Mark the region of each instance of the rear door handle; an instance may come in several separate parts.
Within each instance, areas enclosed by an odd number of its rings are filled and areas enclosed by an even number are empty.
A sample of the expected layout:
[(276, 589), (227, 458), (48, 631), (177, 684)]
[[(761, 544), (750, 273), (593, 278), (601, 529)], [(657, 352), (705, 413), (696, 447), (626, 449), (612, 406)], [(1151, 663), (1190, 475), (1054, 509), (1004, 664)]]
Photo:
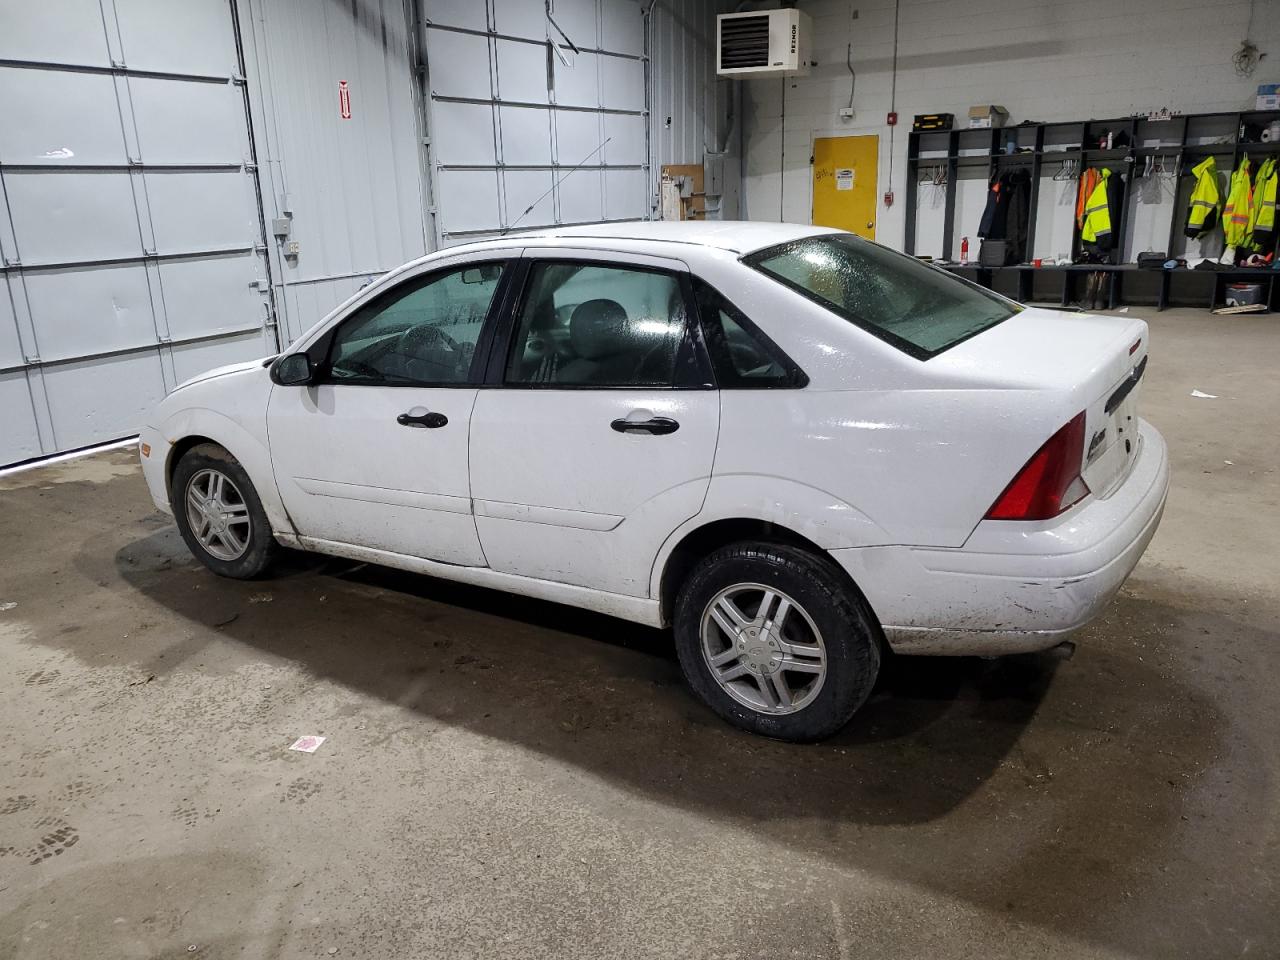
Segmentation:
[(665, 417), (654, 417), (646, 420), (629, 420), (621, 418), (613, 420), (611, 424), (612, 429), (621, 433), (647, 433), (653, 435), (661, 435), (673, 433), (679, 428), (679, 423), (673, 419)]
[(437, 412), (428, 412), (420, 415), (413, 415), (409, 413), (403, 413), (397, 416), (396, 421), (399, 425), (416, 428), (438, 428), (447, 425), (448, 419), (444, 414)]

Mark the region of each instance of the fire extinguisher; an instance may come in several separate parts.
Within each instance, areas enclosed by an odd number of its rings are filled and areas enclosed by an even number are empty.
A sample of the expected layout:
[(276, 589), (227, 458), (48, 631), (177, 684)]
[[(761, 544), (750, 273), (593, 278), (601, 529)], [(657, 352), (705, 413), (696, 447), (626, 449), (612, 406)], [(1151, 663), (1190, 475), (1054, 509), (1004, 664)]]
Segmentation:
[(963, 236), (960, 248), (960, 263), (968, 263), (969, 240), (967, 236)]

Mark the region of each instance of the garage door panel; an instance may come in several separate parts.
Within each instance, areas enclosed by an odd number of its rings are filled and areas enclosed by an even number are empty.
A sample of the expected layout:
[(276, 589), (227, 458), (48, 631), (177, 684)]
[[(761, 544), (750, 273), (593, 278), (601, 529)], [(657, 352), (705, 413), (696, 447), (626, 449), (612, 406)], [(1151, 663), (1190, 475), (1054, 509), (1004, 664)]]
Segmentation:
[(180, 383), (213, 368), (266, 356), (270, 351), (265, 347), (262, 334), (254, 334), (200, 343), (176, 345), (171, 349), (176, 379)]
[[(641, 6), (630, 0), (552, 0), (548, 9), (557, 26), (585, 52), (575, 54), (561, 44), (568, 65), (549, 55), (546, 45), (496, 37), (485, 47), (474, 41), (470, 50), (461, 49), (466, 36), (428, 28), (427, 52), (431, 81), (432, 158), (444, 166), (436, 170), (440, 230), (445, 244), (501, 229), (646, 217), (649, 213), (645, 103), (644, 33)], [(548, 35), (560, 43), (558, 30), (548, 25), (544, 3), (527, 0), (495, 0), (487, 5), (498, 34), (541, 40)], [(456, 5), (421, 2), (427, 19), (463, 24), (462, 16), (471, 15), (470, 28), (480, 29), (480, 2), (465, 13)], [(474, 98), (492, 106), (498, 127), (497, 157), (491, 157), (488, 128), (475, 108), (461, 109), (448, 101), (456, 96)], [(476, 74), (476, 60), (490, 64), (495, 90), (462, 86)], [(458, 165), (488, 166), (499, 165), (495, 172), (457, 170)], [(520, 103), (549, 105), (549, 111), (524, 106)], [(600, 166), (633, 168), (605, 172)]]
[[(183, 377), (238, 356), (258, 356), (275, 329), (266, 323), (266, 302), (255, 283), (268, 277), (258, 205), (243, 87), (231, 80), (241, 69), (230, 0), (41, 0), (37, 3), (10, 2), (0, 14), (0, 59), (47, 62), (50, 67), (0, 66), (5, 112), (0, 121), (0, 147), (8, 221), (22, 272), (7, 278), (21, 300), (11, 301), (0, 281), (0, 368), (38, 364), (0, 382), (0, 464), (134, 434), (173, 381), (172, 339), (199, 338), (222, 346), (180, 351)], [(12, 307), (21, 303), (22, 337), (21, 345)]]
[(489, 99), (492, 95), (491, 84), (487, 73), (481, 66), (489, 62), (489, 42), (487, 38), (436, 30), (427, 30), (427, 39), (431, 92), (439, 96)]
[(110, 76), (0, 66), (0, 90), (4, 91), (4, 118), (0, 125), (0, 160), (14, 164), (125, 163), (127, 159), (113, 80)]
[(158, 265), (170, 335), (174, 341), (245, 328), (265, 318), (263, 295), (252, 285), (260, 276), (260, 267), (257, 255), (247, 254), (243, 256), (163, 261)]
[(125, 62), (130, 69), (230, 77), (238, 71), (235, 36), (225, 0), (114, 0)]
[(48, 263), (136, 256), (142, 252), (129, 173), (58, 170), (5, 173), (5, 184), (20, 255), (24, 264)]
[(638, 57), (643, 54), (643, 19), (640, 5), (624, 0), (604, 0), (604, 15), (601, 24), (601, 48), (612, 52), (627, 54)]
[(539, 103), (547, 103), (547, 48), (543, 45), (537, 46), (516, 41), (496, 40), (498, 71), (498, 95), (505, 100)]
[(495, 155), (493, 121), (493, 108), (488, 104), (479, 105), (448, 102), (440, 102), (434, 105), (434, 118), (436, 130), (447, 131), (447, 135), (434, 139), (435, 157), (440, 162), (446, 164), (494, 165), (496, 161)]
[(44, 384), (56, 441), (60, 449), (71, 449), (128, 436), (137, 432), (156, 403), (164, 397), (165, 389), (158, 351), (153, 349), (135, 354), (44, 367)]
[(585, 53), (577, 55), (569, 53), (570, 66), (566, 66), (557, 60), (554, 65), (555, 101), (559, 105), (598, 107), (600, 103), (600, 90), (597, 72), (597, 64), (600, 58), (596, 55)]
[(3, 27), (0, 31), (0, 58), (5, 59), (77, 64), (91, 66), (110, 66), (110, 58), (106, 43), (99, 0), (40, 0), (40, 2), (5, 2), (3, 13)]
[(425, 22), (482, 31), (487, 29), (485, 4), (476, 0), (430, 0), (424, 11), (423, 18)]
[(643, 170), (606, 170), (605, 175), (606, 203), (605, 215), (607, 219), (637, 219), (645, 217), (648, 212), (646, 176)]
[(33, 458), (42, 454), (26, 372), (18, 371), (0, 375), (0, 410), (4, 410), (4, 423), (0, 433), (0, 464), (6, 464)]
[(237, 170), (214, 172), (151, 171), (145, 176), (157, 251), (163, 254), (252, 245), (257, 229), (250, 177)]
[(442, 170), (439, 174), (441, 193), (440, 201), (448, 231), (452, 232), (491, 229), (500, 226), (497, 195), (497, 175), (491, 171), (462, 171)]
[(548, 35), (544, 4), (525, 0), (493, 0), (495, 28), (498, 33), (544, 41)]
[(578, 223), (599, 221), (604, 218), (603, 207), (603, 178), (602, 171), (595, 169), (580, 169), (568, 177), (558, 190), (560, 219), (565, 223)]
[(91, 354), (151, 345), (156, 342), (156, 329), (146, 271), (141, 263), (74, 268), (46, 272), (40, 271), (27, 273), (25, 281), (32, 322), (36, 332), (39, 355), (45, 361), (81, 357)]
[(483, 240), (498, 238), (505, 235), (503, 231), (499, 230), (483, 231), (456, 237), (446, 237), (442, 244), (442, 249), (458, 245), (464, 243), (471, 243)]
[(640, 111), (644, 106), (644, 65), (639, 61), (607, 56), (601, 59), (602, 105), (610, 109), (618, 109)]
[(645, 141), (645, 121), (643, 117), (617, 114), (603, 114), (605, 136), (609, 139), (604, 148), (604, 158), (606, 163), (631, 165), (641, 163), (646, 154)]
[[(555, 21), (578, 47), (593, 48), (598, 47), (597, 10), (596, 0), (554, 0), (552, 11)], [(631, 0), (623, 0), (627, 5), (639, 9)]]
[(243, 163), (248, 153), (248, 144), (241, 90), (233, 84), (190, 83), (165, 79), (133, 77), (128, 82), (142, 159), (147, 163)]
[(12, 307), (11, 297), (5, 277), (0, 274), (0, 368), (18, 366), (25, 362)]
[[(551, 191), (553, 180), (551, 171), (516, 171), (508, 170), (503, 172), (506, 203), (507, 224), (515, 224), (518, 220), (518, 225), (524, 228), (554, 224), (554, 203)], [(532, 204), (534, 208), (526, 214), (524, 210)]]
[(545, 109), (509, 107), (501, 107), (500, 112), (503, 161), (507, 164), (548, 164), (551, 150), (551, 112)]
[[(555, 111), (557, 154), (559, 161), (562, 165), (571, 166), (581, 162), (599, 148), (603, 138), (600, 121), (600, 114), (593, 112), (567, 111)], [(600, 163), (600, 153), (596, 153), (589, 162)]]

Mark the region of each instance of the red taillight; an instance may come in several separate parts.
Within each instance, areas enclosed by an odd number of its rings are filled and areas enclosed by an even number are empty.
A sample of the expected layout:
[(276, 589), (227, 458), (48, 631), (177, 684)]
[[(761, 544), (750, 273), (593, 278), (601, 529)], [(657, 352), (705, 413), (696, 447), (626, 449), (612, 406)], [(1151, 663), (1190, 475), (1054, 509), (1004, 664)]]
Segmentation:
[(1052, 436), (1030, 459), (1014, 478), (986, 514), (986, 519), (1021, 520), (1044, 520), (1056, 517), (1090, 492), (1080, 474), (1084, 450), (1085, 414), (1081, 412)]

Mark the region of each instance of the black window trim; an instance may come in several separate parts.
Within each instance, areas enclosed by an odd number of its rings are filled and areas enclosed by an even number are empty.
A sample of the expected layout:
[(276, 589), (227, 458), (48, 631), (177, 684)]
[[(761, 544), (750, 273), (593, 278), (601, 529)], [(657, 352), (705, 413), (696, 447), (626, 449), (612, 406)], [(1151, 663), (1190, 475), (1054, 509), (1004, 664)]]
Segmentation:
[[(317, 374), (312, 386), (375, 387), (434, 389), (474, 389), (481, 385), (491, 342), (519, 260), (518, 251), (513, 251), (508, 255), (452, 263), (402, 279), (358, 306), (331, 326), (305, 349)], [(483, 320), (468, 374), (464, 379), (456, 381), (393, 381), (377, 382), (334, 379), (330, 373), (331, 354), (338, 332), (370, 310), (380, 310), (389, 302), (410, 295), (446, 275), (493, 263), (501, 264), (503, 269)]]
[[(483, 383), (484, 387), (517, 390), (604, 390), (608, 391), (639, 390), (713, 390), (717, 389), (700, 324), (689, 271), (647, 264), (610, 259), (607, 255), (595, 255), (594, 250), (590, 256), (521, 256), (519, 267), (514, 271), (507, 298), (489, 351)], [(544, 264), (588, 265), (611, 269), (662, 274), (676, 279), (686, 306), (685, 332), (677, 352), (675, 383), (670, 385), (639, 384), (621, 385), (575, 384), (532, 382), (507, 382), (506, 370), (514, 349), (519, 318), (531, 290), (534, 270)], [(692, 364), (688, 363), (688, 351), (692, 352)], [(692, 375), (687, 372), (691, 368), (697, 372)]]
[(711, 291), (729, 307), (734, 321), (763, 348), (773, 361), (783, 368), (786, 374), (785, 381), (753, 381), (743, 378), (735, 372), (735, 383), (722, 382), (718, 367), (732, 370), (732, 360), (727, 354), (718, 356), (709, 333), (709, 325), (718, 321), (704, 314), (695, 289), (693, 300), (698, 313), (701, 337), (720, 390), (792, 390), (806, 388), (810, 381), (807, 373), (728, 297), (721, 292), (718, 287), (701, 277), (693, 277), (696, 281)]
[(954, 276), (948, 272), (885, 246), (876, 244), (890, 253), (926, 267), (934, 269), (951, 279), (974, 288), (993, 300), (1011, 307), (1010, 317), (970, 333), (936, 350), (927, 350), (906, 339), (872, 324), (855, 314), (821, 297), (798, 284), (763, 267), (760, 261), (789, 252), (793, 248), (815, 240), (854, 235), (843, 231), (834, 231), (799, 238), (755, 251), (740, 258), (740, 262), (770, 279), (794, 291), (806, 299), (831, 312), (871, 335), (893, 346), (917, 360), (926, 361), (943, 353), (1007, 320), (1023, 309), (1021, 305), (968, 280)]

